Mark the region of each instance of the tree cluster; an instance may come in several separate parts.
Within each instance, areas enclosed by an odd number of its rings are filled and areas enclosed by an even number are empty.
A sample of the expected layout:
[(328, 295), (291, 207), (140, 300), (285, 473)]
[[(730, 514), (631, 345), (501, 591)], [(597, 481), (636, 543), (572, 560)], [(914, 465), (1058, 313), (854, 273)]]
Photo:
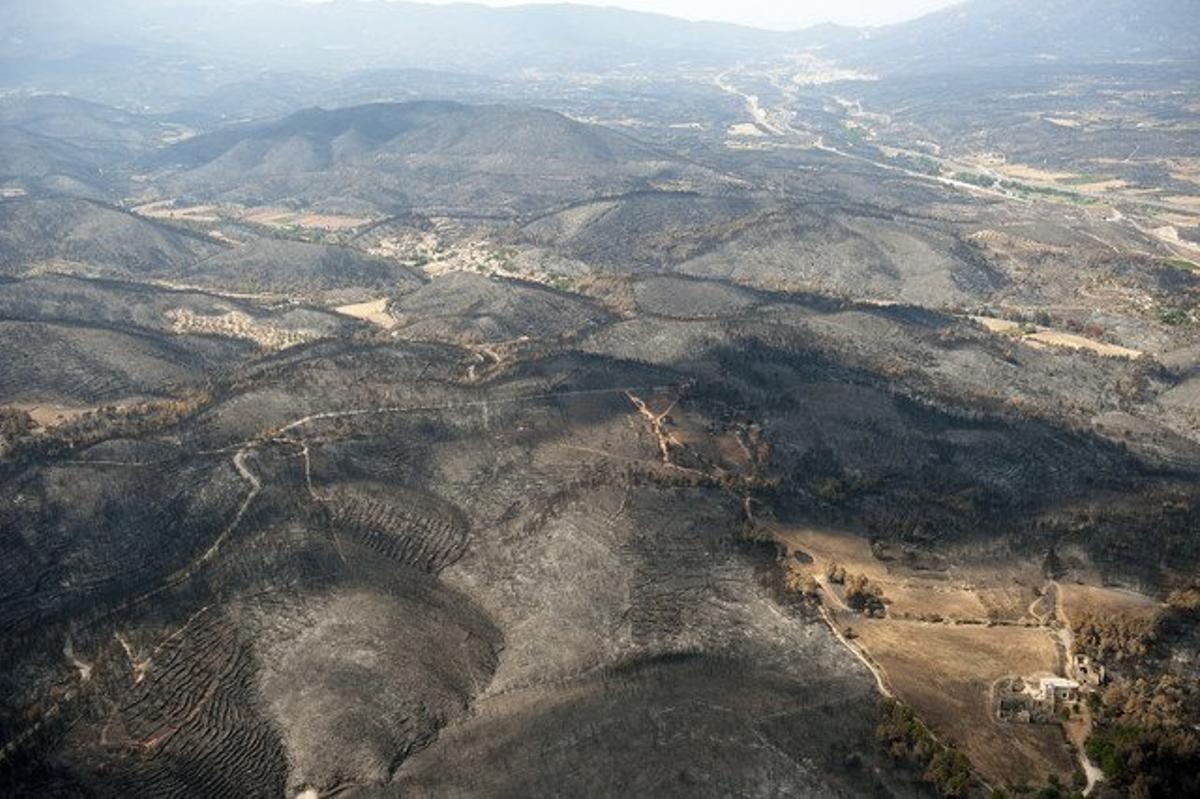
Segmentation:
[(1113, 684), (1103, 695), (1096, 717), (1095, 727), (1085, 746), (1089, 758), (1101, 768), (1110, 784), (1139, 799), (1162, 797), (1200, 796), (1200, 687), (1193, 681), (1168, 674), (1152, 679), (1140, 679)]
[(33, 419), (28, 412), (20, 409), (5, 407), (0, 407), (0, 437), (10, 438), (22, 435), (34, 427)]
[(922, 768), (922, 780), (934, 786), (941, 795), (948, 798), (968, 796), (976, 785), (970, 762), (965, 755), (937, 741), (929, 730), (917, 717), (912, 708), (891, 699), (884, 701), (884, 717), (876, 731), (877, 737), (887, 745), (889, 753), (897, 760), (911, 760)]
[(876, 584), (872, 584), (867, 575), (848, 575), (845, 580), (845, 598), (848, 605), (854, 610), (864, 613), (869, 616), (883, 617), (886, 612), (882, 589)]
[(1102, 661), (1115, 662), (1147, 656), (1158, 637), (1162, 614), (1152, 613), (1118, 613), (1085, 607), (1075, 612), (1071, 620), (1076, 649)]
[(847, 577), (846, 569), (835, 561), (831, 561), (827, 566), (825, 574), (827, 580), (832, 584), (840, 585), (845, 584)]
[(1174, 590), (1167, 596), (1166, 603), (1173, 613), (1191, 618), (1200, 617), (1200, 584), (1197, 584)]
[(808, 599), (815, 599), (820, 597), (820, 587), (814, 576), (810, 574), (797, 569), (790, 569), (785, 578), (785, 588), (788, 592), (800, 595)]

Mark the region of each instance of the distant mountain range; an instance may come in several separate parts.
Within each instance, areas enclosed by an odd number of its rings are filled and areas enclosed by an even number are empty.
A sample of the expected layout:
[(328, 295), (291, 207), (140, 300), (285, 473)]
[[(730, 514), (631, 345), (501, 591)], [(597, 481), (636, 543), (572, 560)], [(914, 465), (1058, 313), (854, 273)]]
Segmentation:
[(1173, 60), (1200, 63), (1200, 8), (1194, 0), (971, 0), (918, 19), (870, 32), (867, 36), (834, 48), (838, 58), (883, 72), (941, 71), (971, 67), (1012, 66), (1046, 62), (1075, 63)]
[(1194, 0), (971, 0), (907, 23), (863, 31), (827, 25), (787, 34), (719, 23), (695, 23), (653, 14), (570, 4), (500, 8), (463, 4), (443, 6), (378, 0), (339, 0), (318, 4), (281, 4), (257, 0), (233, 5), (182, 0), (54, 0), (42, 3), (21, 3), (7, 9), (6, 31), (0, 42), (0, 86), (60, 89), (117, 79), (148, 96), (168, 80), (176, 90), (197, 92), (237, 82), (262, 71), (317, 74), (331, 80), (366, 70), (417, 68), (500, 76), (703, 67), (806, 51), (886, 72), (1036, 63), (1040, 61), (1195, 60), (1200, 54), (1200, 20)]
[(199, 59), (231, 59), (261, 67), (328, 71), (343, 74), (363, 69), (405, 66), (500, 75), (526, 69), (594, 71), (635, 63), (722, 63), (730, 58), (749, 57), (820, 42), (829, 31), (823, 28), (800, 34), (780, 33), (721, 23), (693, 23), (661, 15), (582, 5), (543, 5), (496, 8), (472, 4), (436, 5), (378, 0), (338, 0), (318, 4), (251, 2), (235, 5), (179, 0), (152, 3), (147, 0), (61, 0), (18, 8), (0, 54), (12, 58), (47, 55), (74, 57), (106, 48), (116, 58), (134, 51), (184, 54)]

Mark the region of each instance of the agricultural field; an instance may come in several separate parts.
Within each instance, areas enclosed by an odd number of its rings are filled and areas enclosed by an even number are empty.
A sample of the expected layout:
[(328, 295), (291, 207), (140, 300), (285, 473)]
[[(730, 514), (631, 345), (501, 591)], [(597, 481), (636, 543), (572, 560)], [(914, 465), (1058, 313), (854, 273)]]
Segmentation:
[(1038, 785), (1052, 775), (1070, 785), (1077, 763), (1059, 725), (1013, 724), (995, 720), (990, 692), (994, 681), (1009, 675), (1052, 675), (1058, 668), (1058, 657), (1052, 637), (1041, 628), (933, 624), (882, 619), (856, 619), (834, 612), (835, 621), (854, 630), (853, 642), (862, 647), (881, 669), (895, 695), (914, 709), (936, 733), (965, 754), (987, 782), (1003, 786)]
[[(963, 557), (922, 558), (902, 547), (872, 545), (861, 535), (828, 529), (775, 527), (769, 533), (780, 545), (784, 564), (800, 586), (810, 579), (829, 625), (875, 670), (882, 689), (914, 709), (940, 740), (965, 754), (986, 782), (1009, 788), (1041, 784), (1050, 774), (1066, 785), (1074, 781), (1089, 726), (1087, 715), (1077, 715), (1064, 724), (1035, 724), (1000, 721), (996, 716), (993, 686), (1003, 678), (1065, 677), (1073, 638), (1071, 613), (1154, 619), (1161, 609), (1152, 598), (1131, 591), (1076, 582), (1047, 581), (1040, 564)], [(861, 575), (884, 603), (878, 612), (853, 610), (849, 589)]]

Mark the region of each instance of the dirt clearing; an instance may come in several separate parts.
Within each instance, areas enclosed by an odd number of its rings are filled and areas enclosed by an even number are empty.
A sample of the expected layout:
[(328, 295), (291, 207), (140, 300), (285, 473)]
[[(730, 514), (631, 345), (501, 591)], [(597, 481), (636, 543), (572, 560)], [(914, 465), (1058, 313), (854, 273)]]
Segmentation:
[(270, 227), (298, 227), (330, 231), (337, 231), (353, 229), (367, 224), (374, 220), (367, 217), (294, 211), (275, 208), (249, 208), (244, 211), (241, 217), (245, 221)]
[(1070, 333), (1026, 325), (1010, 320), (981, 316), (971, 316), (970, 319), (986, 328), (990, 332), (1012, 336), (1029, 346), (1037, 348), (1061, 348), (1088, 351), (1104, 357), (1136, 359), (1144, 354), (1140, 351)]
[(388, 312), (389, 298), (380, 298), (375, 300), (359, 303), (340, 306), (333, 309), (338, 313), (372, 323), (384, 329), (391, 329), (397, 325), (397, 320)]
[(17, 403), (6, 406), (15, 410), (27, 413), (40, 430), (48, 430), (76, 420), (88, 413), (96, 411), (97, 407), (77, 407), (48, 404)]

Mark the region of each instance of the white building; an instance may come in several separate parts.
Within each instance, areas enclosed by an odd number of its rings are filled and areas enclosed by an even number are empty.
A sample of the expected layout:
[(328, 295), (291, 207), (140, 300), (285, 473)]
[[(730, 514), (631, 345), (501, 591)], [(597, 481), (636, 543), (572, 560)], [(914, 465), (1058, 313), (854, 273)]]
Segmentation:
[(1039, 700), (1056, 710), (1064, 704), (1078, 700), (1080, 684), (1074, 680), (1056, 677), (1045, 677), (1040, 679), (1039, 686), (1040, 691)]

